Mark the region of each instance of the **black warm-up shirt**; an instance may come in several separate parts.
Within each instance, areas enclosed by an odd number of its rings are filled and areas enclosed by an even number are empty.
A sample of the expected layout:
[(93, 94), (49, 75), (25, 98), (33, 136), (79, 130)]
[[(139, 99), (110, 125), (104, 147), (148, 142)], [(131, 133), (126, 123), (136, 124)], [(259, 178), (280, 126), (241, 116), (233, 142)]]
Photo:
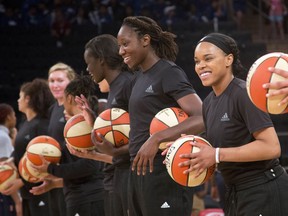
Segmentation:
[[(20, 124), (18, 132), (15, 141), (15, 148), (13, 153), (15, 164), (18, 168), (19, 162), (20, 160), (25, 153), (26, 152), (26, 148), (29, 142), (34, 138), (41, 135), (47, 135), (48, 130), (48, 126), (49, 120), (45, 118), (42, 118), (38, 116), (36, 116), (36, 117), (29, 121), (25, 120), (22, 124)], [(26, 181), (22, 178), (23, 183), (24, 181), (24, 186), (20, 188), (21, 196), (25, 199), (29, 199), (33, 197), (35, 195), (33, 195), (28, 191), (33, 187), (38, 185), (42, 183), (31, 183)]]
[[(221, 147), (221, 148), (242, 146), (254, 140), (253, 133), (259, 130), (274, 126), (268, 114), (261, 111), (252, 103), (247, 94), (245, 81), (235, 78), (234, 78), (226, 89), (221, 95), (217, 96), (212, 92), (206, 97), (203, 103), (203, 112), (206, 129), (206, 137), (211, 144), (215, 147)], [(226, 183), (229, 184), (233, 184), (242, 183), (253, 177), (258, 175), (271, 167), (271, 168), (280, 162), (276, 160), (270, 160), (251, 162), (221, 162), (218, 167), (222, 174)]]
[(149, 127), (150, 129), (150, 124), (155, 115), (161, 110), (170, 107), (179, 107), (177, 100), (189, 94), (194, 94), (195, 92), (184, 71), (174, 63), (162, 59), (146, 71), (139, 73), (131, 94), (129, 102), (130, 123), (129, 148), (130, 155), (133, 159), (140, 148), (150, 136)]
[[(131, 94), (133, 82), (136, 75), (129, 72), (122, 72), (109, 84), (110, 86), (110, 90), (108, 95), (106, 107), (107, 109), (112, 108), (120, 108), (129, 112), (128, 107), (129, 99)], [(112, 190), (113, 186), (113, 179), (114, 171), (115, 167), (124, 167), (129, 168), (130, 164), (130, 157), (129, 153), (125, 154), (124, 154), (113, 157), (113, 164), (105, 164), (105, 166), (104, 173), (105, 171), (104, 185), (106, 190)]]
[(69, 150), (65, 147), (62, 152), (62, 156), (61, 158), (60, 165), (54, 164), (49, 164), (48, 168), (48, 172), (56, 177), (63, 178), (64, 183), (64, 187), (63, 189), (67, 206), (68, 207), (75, 206), (100, 200), (103, 200), (104, 195), (103, 192), (104, 191), (103, 184), (103, 163), (99, 161), (88, 159), (79, 158), (70, 154)]

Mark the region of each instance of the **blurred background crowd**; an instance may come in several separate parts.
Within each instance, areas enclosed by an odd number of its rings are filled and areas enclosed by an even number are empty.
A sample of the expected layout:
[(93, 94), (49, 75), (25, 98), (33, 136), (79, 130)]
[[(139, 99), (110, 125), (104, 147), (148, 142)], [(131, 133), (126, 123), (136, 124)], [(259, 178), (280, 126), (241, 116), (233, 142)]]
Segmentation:
[[(288, 29), (287, 0), (160, 0), (0, 0), (0, 57), (1, 61), (0, 68), (0, 98), (15, 106), (19, 87), (23, 82), (32, 80), (36, 77), (45, 78), (49, 67), (57, 62), (61, 61), (70, 65), (80, 73), (85, 73), (86, 69), (83, 58), (84, 45), (88, 40), (97, 35), (107, 33), (116, 36), (124, 17), (132, 15), (142, 15), (150, 17), (156, 20), (164, 30), (173, 32), (176, 36), (176, 41), (179, 47), (179, 52), (176, 63), (184, 69), (200, 96), (204, 98), (211, 89), (202, 86), (194, 71), (193, 51), (197, 41), (207, 33), (218, 31), (232, 36), (238, 43), (241, 53), (243, 65), (248, 69), (256, 59), (267, 52), (276, 51), (287, 51), (288, 45), (285, 35), (287, 35)], [(280, 24), (272, 19), (275, 15), (282, 18)], [(282, 126), (283, 117), (276, 121)], [(105, 96), (99, 92), (101, 98)]]

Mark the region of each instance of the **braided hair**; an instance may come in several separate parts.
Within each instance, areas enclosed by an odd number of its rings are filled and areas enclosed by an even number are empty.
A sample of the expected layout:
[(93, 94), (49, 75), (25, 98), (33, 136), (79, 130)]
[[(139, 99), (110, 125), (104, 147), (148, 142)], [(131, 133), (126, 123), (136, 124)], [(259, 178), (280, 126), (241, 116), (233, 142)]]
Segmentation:
[(71, 95), (74, 97), (79, 96), (82, 94), (83, 95), (86, 97), (91, 107), (91, 109), (97, 113), (98, 109), (98, 99), (96, 95), (95, 96), (96, 90), (96, 85), (89, 75), (79, 75), (67, 85), (65, 89), (65, 94), (66, 96)]
[(139, 37), (143, 37), (146, 33), (147, 34), (151, 37), (151, 45), (155, 51), (158, 57), (168, 60), (172, 61), (174, 62), (178, 53), (178, 46), (174, 40), (176, 36), (172, 33), (171, 32), (163, 31), (159, 25), (152, 19), (148, 17), (142, 16), (130, 16), (125, 18), (122, 24), (122, 26), (128, 26), (132, 28), (138, 35)]

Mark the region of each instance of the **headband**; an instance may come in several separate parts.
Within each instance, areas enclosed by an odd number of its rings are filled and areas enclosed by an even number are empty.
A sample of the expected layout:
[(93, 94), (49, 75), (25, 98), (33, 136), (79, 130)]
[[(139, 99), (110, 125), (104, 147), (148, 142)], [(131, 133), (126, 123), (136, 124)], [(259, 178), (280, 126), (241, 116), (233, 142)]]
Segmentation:
[(208, 35), (202, 38), (197, 44), (197, 45), (202, 42), (208, 42), (213, 44), (219, 48), (227, 54), (231, 54), (232, 52), (232, 50), (231, 50), (229, 45), (227, 45), (227, 42), (226, 42), (224, 37), (220, 35), (216, 34), (211, 34), (209, 35)]

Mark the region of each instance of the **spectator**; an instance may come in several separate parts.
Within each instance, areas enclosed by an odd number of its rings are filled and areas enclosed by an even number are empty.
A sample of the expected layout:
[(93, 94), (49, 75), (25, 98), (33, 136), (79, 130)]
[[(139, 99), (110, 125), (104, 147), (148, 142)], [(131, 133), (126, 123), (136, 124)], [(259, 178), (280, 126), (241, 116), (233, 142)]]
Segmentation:
[[(272, 39), (278, 39), (276, 38), (283, 40), (285, 39), (284, 28), (283, 24), (284, 20), (284, 14), (287, 13), (287, 9), (285, 5), (283, 0), (267, 0), (267, 3), (269, 7), (269, 14), (270, 26), (272, 35)], [(279, 37), (277, 36), (278, 34), (279, 36)]]
[(234, 15), (237, 25), (238, 29), (241, 29), (242, 27), (242, 23), (243, 17), (246, 11), (246, 0), (233, 0), (233, 9)]
[(53, 17), (51, 27), (51, 35), (56, 41), (56, 46), (59, 48), (61, 48), (66, 37), (68, 37), (71, 33), (71, 25), (70, 21), (66, 18), (61, 8), (60, 7), (56, 7), (53, 12)]

